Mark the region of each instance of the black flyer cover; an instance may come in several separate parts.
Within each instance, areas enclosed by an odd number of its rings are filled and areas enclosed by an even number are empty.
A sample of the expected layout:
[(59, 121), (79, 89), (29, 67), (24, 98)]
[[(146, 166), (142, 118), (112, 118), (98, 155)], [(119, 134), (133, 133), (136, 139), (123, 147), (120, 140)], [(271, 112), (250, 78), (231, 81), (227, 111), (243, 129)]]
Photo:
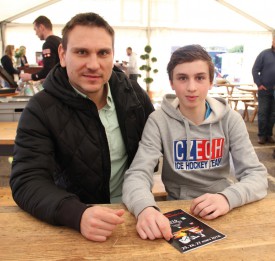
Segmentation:
[(173, 237), (169, 242), (172, 245), (182, 253), (195, 249), (222, 239), (226, 237), (225, 235), (215, 230), (191, 215), (180, 209), (172, 211), (163, 214), (170, 220), (170, 225), (172, 229)]

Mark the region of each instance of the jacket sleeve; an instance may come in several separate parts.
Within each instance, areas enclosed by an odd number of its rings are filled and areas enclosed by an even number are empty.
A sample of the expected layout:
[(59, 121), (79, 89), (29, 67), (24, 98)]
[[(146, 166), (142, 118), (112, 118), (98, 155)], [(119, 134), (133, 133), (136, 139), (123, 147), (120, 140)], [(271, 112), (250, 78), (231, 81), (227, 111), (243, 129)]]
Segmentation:
[(123, 191), (122, 195), (123, 195), (122, 199), (129, 211), (137, 217), (144, 208), (151, 206), (158, 208), (151, 190), (152, 192), (154, 170), (162, 153), (161, 137), (157, 126), (150, 116), (147, 120), (139, 146), (137, 153), (130, 167), (126, 172), (124, 178)]
[(13, 65), (12, 61), (8, 56), (4, 56), (1, 60), (2, 65), (5, 70), (13, 77), (13, 74), (19, 74), (20, 72), (20, 71), (14, 68)]
[(38, 80), (45, 79), (50, 71), (55, 65), (57, 59), (56, 55), (57, 55), (55, 51), (54, 52), (53, 47), (50, 42), (49, 44), (47, 41), (43, 44), (42, 50), (43, 54), (43, 68), (38, 72), (34, 74), (32, 74), (32, 80), (36, 81)]
[(253, 79), (255, 83), (258, 87), (261, 85), (262, 85), (261, 79), (261, 75), (260, 75), (262, 71), (263, 67), (263, 53), (260, 53), (257, 57), (254, 64), (252, 68), (252, 73)]
[(221, 194), (225, 195), (229, 202), (230, 209), (241, 206), (248, 203), (259, 200), (263, 198), (267, 195), (267, 189), (268, 185), (267, 178), (267, 171), (263, 164), (259, 162), (259, 160), (249, 138), (246, 126), (241, 116), (238, 112), (233, 111), (231, 118), (229, 121), (229, 136), (230, 150), (233, 162), (234, 169), (235, 175), (237, 181), (223, 191), (222, 190)]
[(23, 209), (32, 215), (42, 220), (54, 225), (64, 225), (79, 230), (81, 217), (87, 206), (81, 202), (76, 195), (69, 193), (55, 185), (53, 175), (55, 168), (55, 147), (53, 139), (50, 132), (47, 128), (47, 121), (44, 116), (43, 110), (34, 97), (29, 102), (21, 115), (17, 131), (14, 150), (14, 159), (12, 165), (12, 170), (10, 184), (15, 202)]

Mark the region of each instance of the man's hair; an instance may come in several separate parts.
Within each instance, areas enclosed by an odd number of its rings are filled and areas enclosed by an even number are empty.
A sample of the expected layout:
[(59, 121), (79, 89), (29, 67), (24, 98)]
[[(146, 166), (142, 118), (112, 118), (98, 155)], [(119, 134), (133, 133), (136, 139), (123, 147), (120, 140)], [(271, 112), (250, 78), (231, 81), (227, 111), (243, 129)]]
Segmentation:
[(33, 23), (34, 24), (37, 26), (41, 25), (41, 24), (45, 26), (45, 28), (50, 29), (48, 30), (52, 30), (52, 24), (50, 20), (51, 19), (49, 19), (45, 16), (40, 16), (36, 18)]
[(131, 47), (127, 47), (127, 51), (128, 50), (132, 51), (132, 48)]
[(73, 27), (80, 25), (80, 26), (99, 27), (105, 29), (108, 34), (112, 37), (112, 44), (114, 49), (114, 37), (115, 33), (113, 28), (109, 25), (107, 21), (105, 20), (99, 15), (95, 13), (90, 12), (88, 13), (82, 13), (78, 14), (72, 18), (69, 22), (67, 22), (65, 26), (62, 30), (62, 45), (65, 50), (67, 49), (68, 37), (69, 33), (75, 28)]
[(202, 46), (198, 45), (188, 45), (183, 47), (182, 47), (173, 52), (173, 53), (167, 66), (167, 71), (169, 78), (170, 81), (174, 80), (173, 79), (173, 71), (174, 69), (178, 64), (187, 63), (200, 60), (203, 61), (207, 62), (209, 69), (209, 73), (210, 81), (212, 84), (214, 77), (214, 65), (211, 57), (208, 53)]

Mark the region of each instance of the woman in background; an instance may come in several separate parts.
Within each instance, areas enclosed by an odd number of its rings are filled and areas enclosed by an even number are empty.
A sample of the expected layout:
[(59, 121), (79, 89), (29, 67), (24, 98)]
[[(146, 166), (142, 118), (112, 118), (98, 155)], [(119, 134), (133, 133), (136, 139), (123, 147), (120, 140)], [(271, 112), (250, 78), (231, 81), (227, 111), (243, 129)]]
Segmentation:
[(21, 51), (22, 55), (20, 59), (21, 61), (21, 67), (27, 67), (29, 66), (26, 55), (26, 47), (24, 46), (20, 46), (19, 50)]
[(13, 64), (14, 58), (13, 60), (14, 52), (14, 46), (12, 45), (7, 45), (5, 49), (5, 55), (1, 58), (1, 62), (3, 67), (12, 78), (14, 79), (14, 74), (18, 74), (19, 76), (20, 70), (14, 68)]

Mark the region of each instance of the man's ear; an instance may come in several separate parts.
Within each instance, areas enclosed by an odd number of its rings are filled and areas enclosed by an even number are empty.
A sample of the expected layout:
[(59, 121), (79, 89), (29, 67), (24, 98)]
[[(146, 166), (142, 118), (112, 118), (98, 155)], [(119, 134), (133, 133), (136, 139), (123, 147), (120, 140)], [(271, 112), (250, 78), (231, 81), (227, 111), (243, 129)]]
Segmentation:
[(66, 52), (63, 47), (61, 43), (58, 48), (58, 53), (60, 61), (60, 65), (63, 67), (67, 67), (66, 66), (65, 56)]

